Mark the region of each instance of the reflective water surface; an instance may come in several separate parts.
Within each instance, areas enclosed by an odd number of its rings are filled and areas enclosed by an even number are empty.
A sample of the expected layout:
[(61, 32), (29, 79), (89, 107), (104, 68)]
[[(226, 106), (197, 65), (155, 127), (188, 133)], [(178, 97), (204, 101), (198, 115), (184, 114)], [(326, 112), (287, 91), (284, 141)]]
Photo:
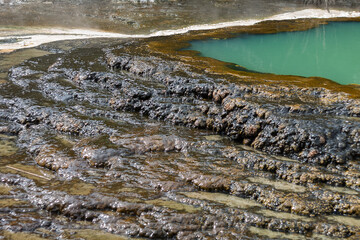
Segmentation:
[(296, 75), (308, 77), (315, 76), (327, 78), (342, 84), (360, 84), (360, 70), (358, 66), (360, 65), (360, 46), (357, 41), (360, 37), (360, 23), (356, 22), (348, 22), (344, 23), (332, 23), (313, 29), (307, 31), (283, 33), (258, 35), (242, 35), (236, 38), (220, 40), (194, 41), (189, 49), (199, 51), (202, 56), (211, 57), (224, 61), (234, 63), (249, 70), (266, 73), (272, 73), (284, 75)]

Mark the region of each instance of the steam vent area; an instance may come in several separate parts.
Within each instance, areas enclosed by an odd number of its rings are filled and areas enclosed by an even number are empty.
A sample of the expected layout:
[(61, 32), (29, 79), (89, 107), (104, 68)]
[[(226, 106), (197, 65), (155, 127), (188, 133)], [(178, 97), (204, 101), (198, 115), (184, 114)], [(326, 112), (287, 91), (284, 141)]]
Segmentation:
[(80, 1), (0, 0), (0, 239), (19, 240), (55, 239), (98, 240), (157, 239), (176, 240), (253, 240), (280, 239), (301, 240), (360, 239), (360, 2), (356, 0), (98, 0)]

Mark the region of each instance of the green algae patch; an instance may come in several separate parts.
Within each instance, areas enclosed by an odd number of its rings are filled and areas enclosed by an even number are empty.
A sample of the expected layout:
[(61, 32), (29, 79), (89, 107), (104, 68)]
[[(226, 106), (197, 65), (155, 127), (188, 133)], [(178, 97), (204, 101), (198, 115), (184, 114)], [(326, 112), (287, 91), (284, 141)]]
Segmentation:
[(120, 192), (138, 192), (139, 189), (135, 188), (131, 188), (126, 187), (122, 188), (121, 188), (117, 191)]
[(0, 184), (0, 195), (7, 195), (11, 193), (9, 192), (13, 189), (9, 186), (7, 186), (3, 184)]
[(332, 216), (326, 216), (327, 219), (330, 220), (334, 221), (340, 224), (343, 224), (354, 227), (360, 227), (360, 219), (355, 218), (351, 217), (343, 216), (334, 215)]
[(183, 192), (180, 194), (182, 194), (188, 197), (202, 200), (206, 200), (215, 202), (223, 204), (229, 207), (236, 208), (246, 209), (254, 207), (262, 207), (262, 205), (254, 201), (249, 199), (245, 199), (238, 197), (220, 193), (200, 192)]
[(299, 221), (310, 222), (314, 220), (308, 217), (302, 216), (301, 216), (289, 213), (283, 212), (278, 212), (266, 209), (261, 209), (256, 212), (262, 215), (267, 217), (271, 217), (288, 220), (297, 220)]
[(13, 140), (17, 138), (15, 136), (11, 136), (3, 134), (0, 134), (0, 139)]
[(209, 141), (220, 141), (224, 139), (225, 138), (220, 135), (207, 135), (209, 136), (204, 136), (205, 139)]
[(3, 231), (2, 233), (5, 238), (5, 239), (12, 240), (25, 240), (23, 239), (30, 240), (44, 240), (48, 238), (43, 238), (37, 234), (32, 233), (18, 232)]
[(267, 154), (261, 151), (255, 149), (249, 146), (243, 144), (239, 144), (236, 146), (242, 150), (243, 150), (256, 153), (260, 155), (266, 156), (268, 158), (272, 158), (278, 161), (289, 162), (296, 163), (300, 162), (299, 161), (282, 156), (271, 155), (267, 155)]
[(282, 156), (272, 156), (273, 158), (280, 161), (289, 162), (294, 162), (298, 163), (299, 161), (292, 159)]
[(359, 192), (355, 190), (349, 188), (341, 187), (336, 187), (327, 185), (323, 187), (325, 188), (323, 189), (329, 190), (333, 192), (341, 193), (344, 194), (355, 195), (359, 194)]
[(29, 204), (27, 202), (15, 199), (0, 199), (0, 208), (11, 207), (13, 207), (25, 205)]
[(260, 177), (248, 177), (247, 179), (252, 182), (255, 183), (269, 185), (273, 187), (278, 190), (285, 191), (293, 192), (302, 193), (306, 191), (306, 187), (301, 186), (286, 182), (287, 181), (279, 180), (271, 180), (266, 178)]
[(179, 203), (175, 201), (164, 199), (155, 199), (153, 200), (145, 201), (145, 203), (168, 208), (183, 212), (192, 213), (194, 213), (199, 211), (202, 209), (188, 205), (180, 203)]
[(22, 62), (31, 58), (44, 56), (50, 54), (50, 52), (45, 51), (34, 48), (28, 48), (30, 49), (26, 49), (13, 52), (8, 54), (4, 54), (0, 56), (0, 70), (6, 71), (13, 66), (22, 63)]
[(49, 181), (55, 177), (53, 173), (52, 172), (38, 167), (33, 165), (26, 165), (18, 163), (16, 164), (11, 164), (0, 168), (2, 172), (8, 172), (22, 175), (23, 176), (34, 180)]
[(324, 235), (318, 234), (314, 233), (316, 234), (312, 234), (311, 238), (315, 240), (330, 240), (335, 239)]
[(0, 134), (0, 157), (10, 156), (14, 154), (18, 151), (18, 149), (14, 141), (17, 138), (13, 136), (9, 136), (4, 134)]
[(1, 84), (7, 83), (7, 79), (6, 81), (7, 76), (7, 72), (0, 72), (0, 84)]
[(93, 192), (93, 191), (95, 188), (95, 186), (91, 184), (80, 181), (82, 180), (77, 179), (66, 182), (56, 182), (52, 185), (52, 189), (66, 192), (69, 194), (74, 195), (88, 195)]
[(0, 157), (10, 156), (16, 153), (18, 149), (13, 141), (6, 140), (2, 140), (0, 137)]
[(71, 148), (75, 145), (75, 142), (68, 138), (70, 137), (63, 135), (58, 135), (54, 138), (58, 141), (59, 141), (59, 143), (66, 147)]
[[(253, 147), (242, 144), (237, 144), (236, 147), (241, 151), (246, 151), (255, 153), (261, 155), (270, 156), (263, 152), (255, 149)], [(276, 156), (272, 155), (271, 156), (273, 158), (276, 158)], [(298, 162), (297, 161), (289, 159), (294, 162)]]
[(122, 183), (118, 183), (114, 182), (116, 183), (107, 183), (100, 189), (98, 189), (102, 192), (107, 193), (145, 193), (146, 191), (144, 189), (135, 187), (124, 187)]
[(284, 239), (297, 240), (301, 240), (306, 239), (306, 237), (298, 234), (287, 234), (280, 232), (272, 231), (268, 229), (266, 229), (255, 227), (254, 228), (253, 226), (249, 228), (249, 231), (254, 234), (261, 236), (266, 237), (270, 239)]
[[(126, 240), (131, 239), (126, 237), (125, 237), (114, 234), (108, 233), (105, 232), (100, 230), (86, 229), (77, 229), (75, 230), (64, 230), (64, 236), (68, 239), (77, 239), (96, 240)], [(135, 238), (130, 238), (133, 239)]]

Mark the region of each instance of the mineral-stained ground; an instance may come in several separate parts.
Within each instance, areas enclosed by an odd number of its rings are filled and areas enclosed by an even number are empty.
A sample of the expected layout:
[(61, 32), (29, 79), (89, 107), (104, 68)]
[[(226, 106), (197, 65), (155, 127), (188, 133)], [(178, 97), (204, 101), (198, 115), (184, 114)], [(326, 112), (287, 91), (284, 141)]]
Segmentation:
[[(152, 40), (87, 40), (43, 45), (38, 48), (0, 55), (0, 60), (6, 63), (9, 58), (18, 60), (17, 64), (7, 64), (10, 68), (0, 76), (0, 228), (3, 238), (14, 239), (116, 239), (139, 238), (168, 239), (327, 239), (339, 238), (360, 239), (360, 103), (356, 86), (349, 92), (297, 84), (249, 84), (249, 76), (238, 77), (232, 74), (217, 74), (189, 63), (188, 56), (174, 58), (152, 50)], [(28, 55), (39, 56), (22, 61)]]

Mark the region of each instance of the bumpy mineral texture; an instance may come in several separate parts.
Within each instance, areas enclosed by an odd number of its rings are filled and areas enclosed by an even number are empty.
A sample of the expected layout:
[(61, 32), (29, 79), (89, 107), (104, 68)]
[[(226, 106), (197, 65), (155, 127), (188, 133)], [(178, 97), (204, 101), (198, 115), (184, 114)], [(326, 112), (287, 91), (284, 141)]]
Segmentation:
[(17, 146), (18, 152), (10, 154), (3, 154), (0, 169), (0, 225), (1, 235), (15, 237), (19, 234), (48, 238), (80, 238), (94, 230), (106, 237), (139, 237), (157, 239), (323, 239), (336, 237), (358, 239), (360, 230), (360, 179), (360, 124), (359, 99), (321, 88), (278, 86), (229, 80), (226, 75), (208, 73), (187, 63), (149, 51), (146, 40), (128, 42), (110, 43), (104, 48), (84, 45), (65, 51), (51, 45), (42, 47), (53, 53), (42, 57), (30, 59), (9, 70), (7, 83), (0, 87), (0, 147)]

